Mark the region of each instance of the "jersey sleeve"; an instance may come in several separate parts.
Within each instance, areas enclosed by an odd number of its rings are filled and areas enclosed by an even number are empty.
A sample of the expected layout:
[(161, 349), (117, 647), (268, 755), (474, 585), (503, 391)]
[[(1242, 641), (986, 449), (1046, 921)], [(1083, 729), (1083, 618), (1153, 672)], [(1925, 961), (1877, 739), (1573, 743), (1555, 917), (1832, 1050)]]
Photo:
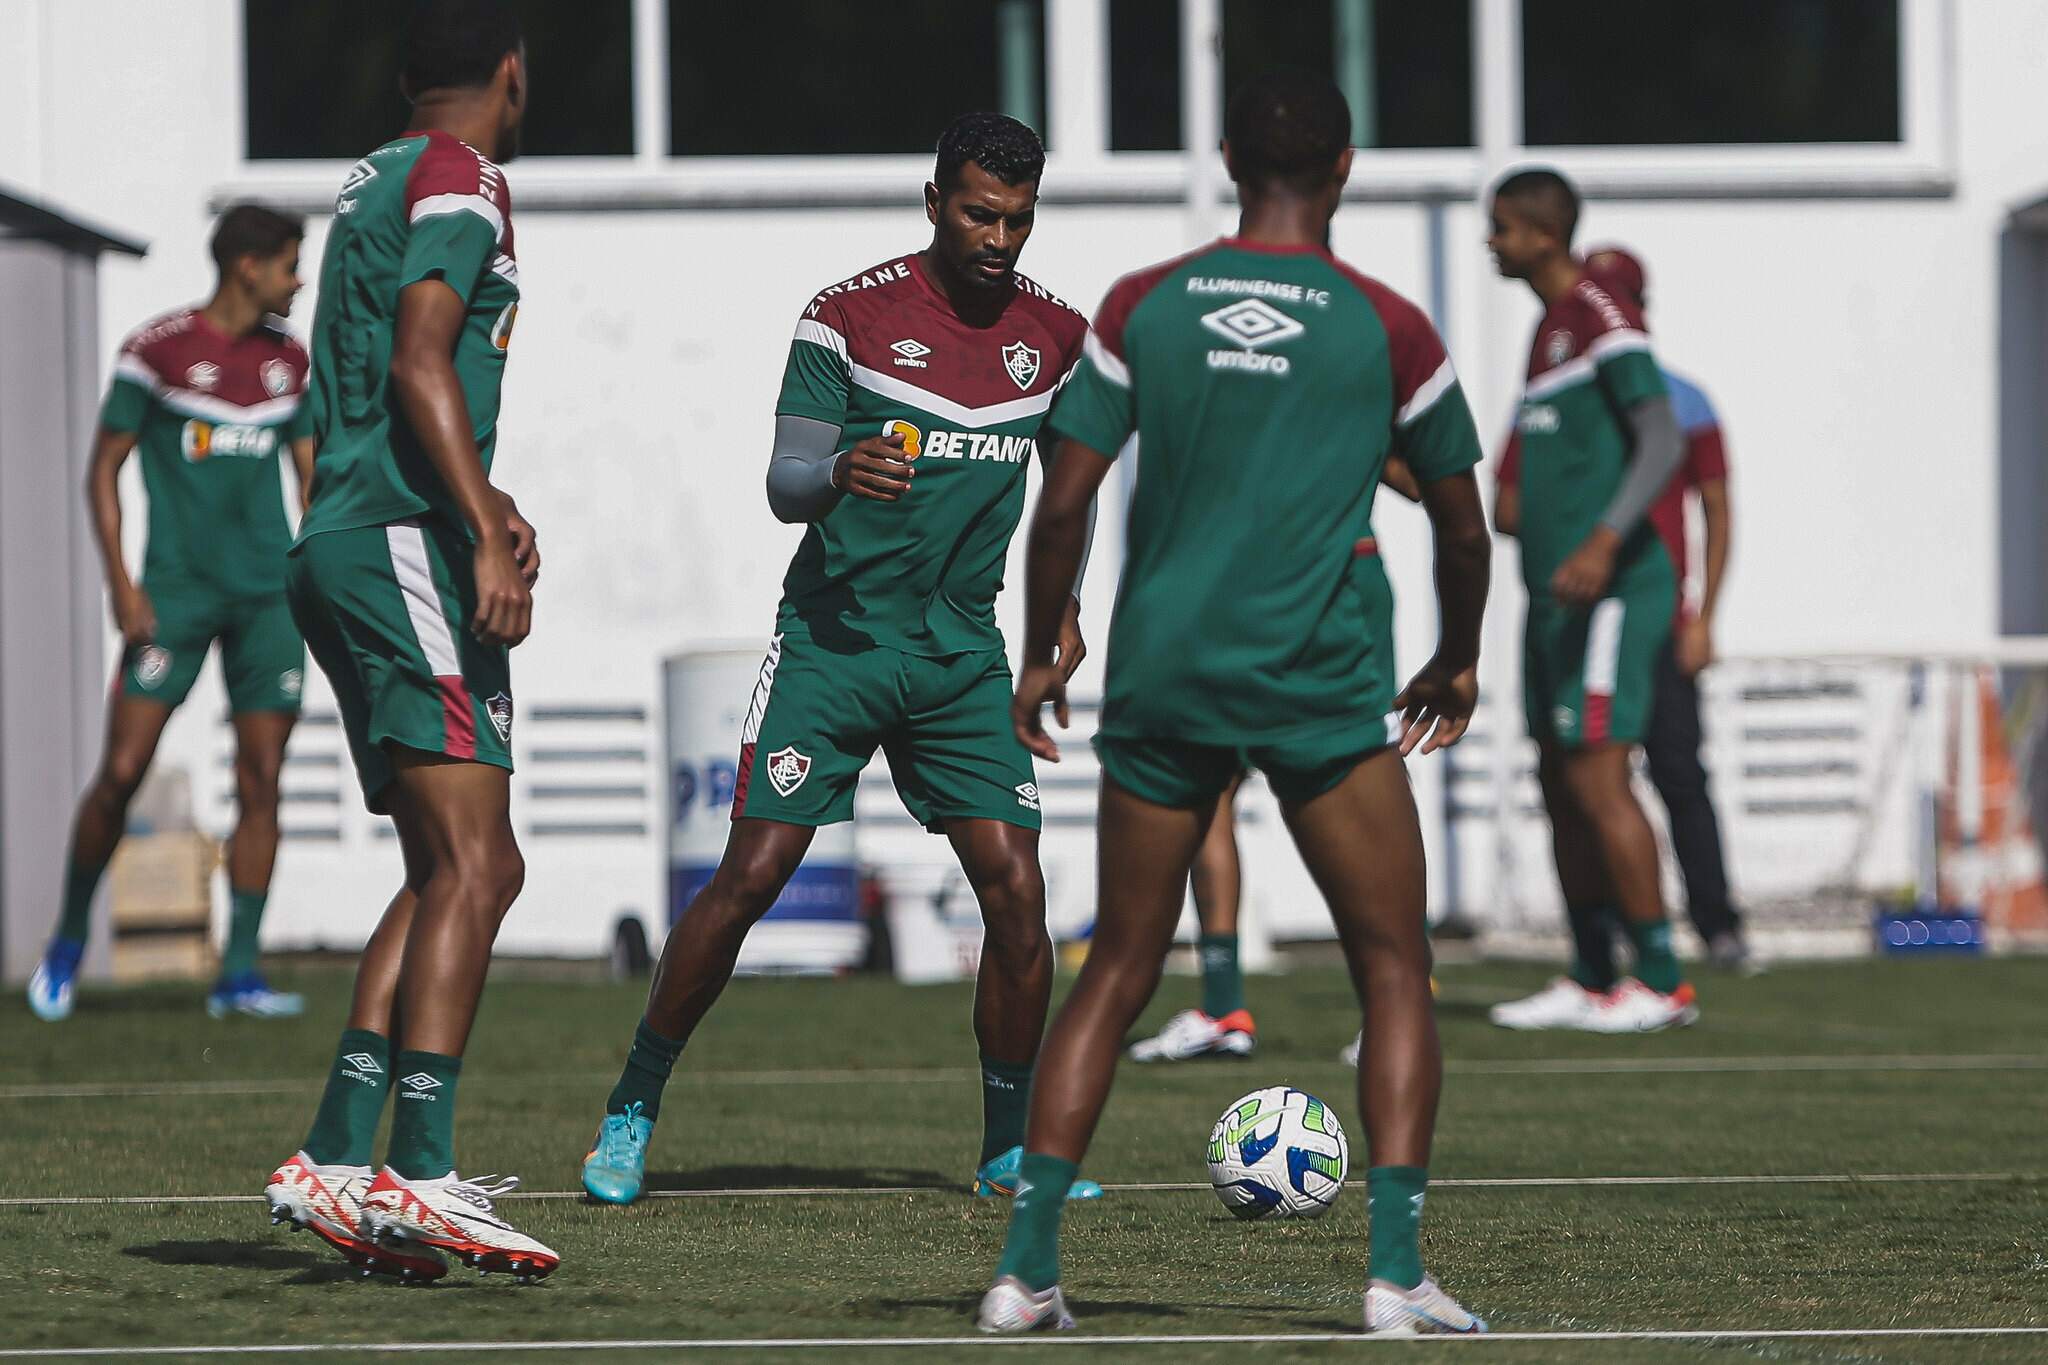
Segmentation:
[(800, 417), (844, 426), (852, 389), (851, 370), (843, 313), (832, 300), (813, 301), (796, 326), (776, 406), (776, 415)]
[(1095, 321), (1083, 337), (1080, 358), (1047, 420), (1048, 427), (1059, 435), (1078, 442), (1114, 460), (1137, 427), (1134, 379), (1128, 360), (1127, 335), (1129, 319), (1142, 287), (1128, 278), (1113, 286), (1100, 308)]
[(404, 201), (410, 231), (397, 285), (401, 289), (425, 280), (438, 279), (453, 288), (466, 306), (491, 266), (504, 232), (509, 208), (501, 174), (464, 147), (444, 148), (437, 139), (419, 157), (408, 176)]
[(1668, 388), (1653, 355), (1646, 326), (1638, 309), (1613, 295), (1589, 279), (1581, 279), (1576, 292), (1583, 311), (1588, 342), (1586, 352), (1594, 362), (1597, 381), (1614, 404), (1624, 412), (1640, 403), (1667, 395)]
[(100, 410), (99, 423), (105, 430), (124, 433), (140, 432), (160, 383), (156, 372), (138, 346), (132, 342), (124, 346), (116, 361), (114, 372)]
[(1496, 472), (1496, 485), (1502, 488), (1518, 487), (1522, 452), (1522, 443), (1519, 430), (1511, 430), (1503, 448)]
[(1453, 365), (1434, 327), (1416, 306), (1381, 286), (1367, 291), (1387, 334), (1393, 384), (1393, 443), (1390, 453), (1404, 459), (1420, 481), (1429, 482), (1459, 474), (1481, 463), (1482, 453), (1474, 422)]

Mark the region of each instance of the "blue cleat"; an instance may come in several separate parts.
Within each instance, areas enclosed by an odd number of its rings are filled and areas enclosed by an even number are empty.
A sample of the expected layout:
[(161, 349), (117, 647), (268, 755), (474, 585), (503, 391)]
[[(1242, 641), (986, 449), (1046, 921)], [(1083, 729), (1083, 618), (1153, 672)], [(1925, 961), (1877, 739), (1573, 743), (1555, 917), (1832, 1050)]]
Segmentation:
[[(978, 1169), (973, 1186), (973, 1194), (978, 1198), (1014, 1197), (1019, 1183), (1023, 1149), (1021, 1145), (1013, 1147), (993, 1158)], [(1071, 1185), (1067, 1196), (1070, 1201), (1096, 1200), (1103, 1197), (1104, 1191), (1096, 1181), (1078, 1177)]]
[(260, 974), (254, 971), (218, 980), (207, 997), (206, 1007), (208, 1015), (218, 1020), (234, 1014), (267, 1019), (294, 1018), (303, 1013), (304, 1002), (301, 994), (273, 990)]
[(582, 1167), (582, 1183), (588, 1194), (599, 1201), (616, 1204), (630, 1204), (640, 1196), (644, 1182), (646, 1153), (654, 1123), (642, 1115), (642, 1104), (636, 1100), (622, 1113), (605, 1115)]
[(53, 940), (29, 981), (27, 992), (29, 1006), (38, 1019), (48, 1022), (63, 1021), (72, 1013), (75, 975), (85, 947), (84, 942), (59, 938)]

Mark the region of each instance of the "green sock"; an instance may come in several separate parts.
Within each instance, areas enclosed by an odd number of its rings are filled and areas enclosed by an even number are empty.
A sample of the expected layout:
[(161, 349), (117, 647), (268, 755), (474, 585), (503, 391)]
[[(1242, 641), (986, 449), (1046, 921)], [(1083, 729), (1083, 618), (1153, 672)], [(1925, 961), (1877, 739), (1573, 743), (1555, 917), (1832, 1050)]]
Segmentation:
[(1604, 993), (1612, 989), (1617, 979), (1614, 951), (1613, 926), (1618, 916), (1610, 907), (1603, 905), (1567, 905), (1567, 918), (1574, 946), (1574, 959), (1569, 976), (1588, 991)]
[(1669, 994), (1677, 989), (1682, 980), (1682, 974), (1671, 945), (1671, 930), (1669, 922), (1662, 920), (1643, 924), (1628, 921), (1626, 928), (1636, 953), (1635, 974), (1644, 984), (1661, 993)]
[(1061, 1214), (1069, 1189), (1079, 1171), (1075, 1162), (1029, 1151), (1022, 1158), (1020, 1182), (997, 1274), (1017, 1276), (1033, 1293), (1047, 1289), (1058, 1282), (1058, 1233)]
[(89, 866), (73, 861), (67, 863), (63, 886), (61, 915), (55, 937), (83, 944), (88, 940), (92, 902), (105, 870), (105, 864)]
[(984, 1110), (984, 1135), (979, 1164), (983, 1164), (1006, 1151), (1023, 1144), (1028, 1116), (1030, 1087), (1035, 1063), (1009, 1063), (995, 1060), (983, 1054), (980, 1059)]
[(230, 887), (231, 914), (227, 938), (223, 949), (220, 973), (223, 980), (253, 972), (257, 966), (258, 952), (257, 939), (267, 898), (267, 889), (246, 890)]
[(1368, 1278), (1382, 1280), (1402, 1289), (1412, 1289), (1423, 1280), (1419, 1235), (1427, 1178), (1426, 1168), (1410, 1166), (1371, 1167), (1368, 1172), (1369, 1251)]
[(1199, 936), (1198, 945), (1203, 984), (1201, 1010), (1215, 1020), (1244, 1007), (1243, 978), (1239, 960), (1239, 940), (1236, 934), (1205, 934)]
[(651, 1029), (643, 1018), (637, 1026), (622, 1073), (607, 1102), (607, 1113), (623, 1114), (635, 1103), (641, 1104), (641, 1116), (652, 1122), (658, 1117), (664, 1088), (685, 1045), (684, 1041), (669, 1039)]
[(308, 1156), (318, 1164), (340, 1163), (367, 1167), (372, 1161), (374, 1137), (390, 1080), (389, 1040), (368, 1030), (347, 1029), (341, 1034), (339, 1045), (313, 1125), (303, 1145)]
[(460, 1057), (407, 1049), (399, 1051), (393, 1061), (395, 1106), (387, 1162), (394, 1172), (406, 1179), (430, 1179), (445, 1176), (455, 1169), (453, 1142), (455, 1094), (462, 1064)]

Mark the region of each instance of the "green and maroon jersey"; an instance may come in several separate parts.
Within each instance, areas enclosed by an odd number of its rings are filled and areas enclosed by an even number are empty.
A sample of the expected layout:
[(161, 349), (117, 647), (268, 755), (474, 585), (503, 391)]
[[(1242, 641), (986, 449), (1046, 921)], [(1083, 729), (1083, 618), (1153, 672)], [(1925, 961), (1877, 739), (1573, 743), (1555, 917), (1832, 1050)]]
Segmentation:
[(1394, 692), (1391, 592), (1373, 536), (1372, 507), (1386, 458), (1400, 454), (1425, 482), (1461, 473), (1481, 458), (1474, 426), (1452, 366), (1433, 327), (1417, 307), (1318, 248), (1285, 249), (1224, 238), (1188, 256), (1125, 277), (1109, 291), (1087, 340), (1085, 357), (1050, 420), (1055, 431), (1113, 458), (1135, 431), (1141, 454), (1127, 528), (1127, 556), (1110, 633), (1102, 733), (1117, 737), (1169, 737), (1225, 747), (1269, 744), (1389, 712)]
[(340, 192), (322, 263), (310, 399), (319, 444), (313, 501), (301, 529), (301, 538), (322, 532), (377, 525), (430, 513), (467, 532), (447, 490), (401, 412), (389, 378), (400, 292), (414, 283), (438, 278), (459, 295), (468, 310), (453, 356), (484, 470), (492, 467), (502, 379), (520, 296), (508, 192), (500, 168), (457, 138), (436, 130), (388, 142), (352, 167)]
[(284, 591), (283, 555), (290, 542), (279, 476), (278, 450), (311, 432), (304, 397), (309, 363), (305, 349), (285, 330), (284, 320), (268, 316), (248, 335), (233, 338), (215, 329), (197, 309), (183, 309), (149, 322), (123, 342), (99, 419), (105, 430), (135, 434), (148, 498), (148, 532), (143, 579), (145, 586), (193, 585), (233, 597), (259, 597)]
[[(1549, 600), (1549, 581), (1560, 564), (1592, 534), (1620, 486), (1633, 455), (1633, 437), (1627, 414), (1636, 404), (1665, 395), (1668, 389), (1653, 357), (1641, 313), (1631, 302), (1583, 276), (1571, 292), (1547, 309), (1537, 329), (1516, 427), (1520, 442), (1521, 523), (1518, 533), (1525, 582), (1533, 599)], [(1611, 594), (1626, 593), (1639, 575), (1669, 572), (1651, 561), (1670, 557), (1648, 518), (1627, 537), (1619, 556)]]
[(1025, 276), (1016, 275), (1002, 312), (989, 326), (963, 322), (915, 255), (893, 260), (820, 292), (799, 320), (775, 412), (839, 425), (843, 449), (865, 438), (900, 433), (916, 467), (909, 491), (894, 504), (848, 496), (808, 530), (785, 578), (777, 629), (807, 633), (824, 644), (855, 648), (878, 644), (927, 657), (1003, 647), (993, 614), (1010, 542), (1021, 515), (1026, 475), (1041, 422), (1080, 355), (1087, 324), (1080, 314)]

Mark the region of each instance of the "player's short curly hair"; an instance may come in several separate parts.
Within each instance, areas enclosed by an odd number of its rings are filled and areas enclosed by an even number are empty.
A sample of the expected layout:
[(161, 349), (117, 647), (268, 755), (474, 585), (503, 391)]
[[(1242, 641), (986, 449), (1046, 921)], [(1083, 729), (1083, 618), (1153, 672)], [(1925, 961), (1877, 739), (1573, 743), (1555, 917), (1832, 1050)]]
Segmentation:
[(412, 0), (402, 87), (411, 99), (437, 89), (473, 88), (489, 84), (502, 58), (520, 48), (523, 40), (519, 19), (507, 0)]
[(1234, 173), (1243, 184), (1254, 187), (1277, 183), (1308, 191), (1328, 176), (1340, 155), (1350, 146), (1351, 113), (1344, 95), (1329, 78), (1303, 70), (1285, 69), (1265, 73), (1244, 84), (1233, 95), (1226, 110), (1225, 129)]
[(289, 245), (304, 240), (304, 223), (300, 216), (283, 213), (262, 203), (244, 201), (232, 205), (223, 212), (210, 239), (210, 253), (218, 269), (225, 275), (237, 261), (250, 256), (267, 258), (275, 255)]
[(1513, 201), (1527, 217), (1556, 233), (1565, 245), (1569, 246), (1575, 234), (1581, 210), (1581, 198), (1575, 187), (1562, 173), (1547, 167), (1535, 167), (1513, 173), (1499, 182), (1494, 191), (1494, 199)]
[(942, 193), (958, 186), (961, 169), (970, 161), (1009, 186), (1039, 182), (1044, 168), (1045, 150), (1039, 135), (1026, 124), (1004, 114), (978, 111), (960, 116), (944, 132), (937, 143), (934, 182)]

